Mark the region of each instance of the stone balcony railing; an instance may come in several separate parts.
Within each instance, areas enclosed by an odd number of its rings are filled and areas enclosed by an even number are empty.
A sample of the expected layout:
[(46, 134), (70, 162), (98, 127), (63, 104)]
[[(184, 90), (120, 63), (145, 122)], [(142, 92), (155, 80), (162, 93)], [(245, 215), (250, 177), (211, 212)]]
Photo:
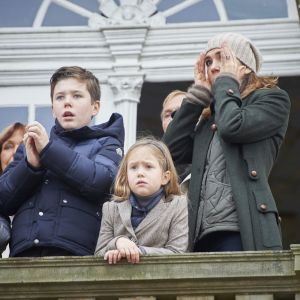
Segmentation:
[(226, 253), (196, 253), (179, 255), (142, 257), (141, 262), (135, 265), (131, 265), (124, 261), (116, 265), (109, 265), (100, 257), (58, 257), (36, 258), (12, 258), (0, 260), (0, 299), (77, 299), (86, 300), (105, 299), (110, 300), (114, 299), (127, 300), (131, 299), (168, 300), (174, 299), (179, 300), (252, 300), (291, 299), (300, 300), (300, 245), (292, 245), (289, 251), (244, 252)]

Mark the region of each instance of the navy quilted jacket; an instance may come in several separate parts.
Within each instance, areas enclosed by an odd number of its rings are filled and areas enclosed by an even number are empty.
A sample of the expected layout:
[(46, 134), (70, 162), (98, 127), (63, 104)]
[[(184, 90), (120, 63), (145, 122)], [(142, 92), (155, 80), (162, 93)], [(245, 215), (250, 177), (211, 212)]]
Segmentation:
[(111, 116), (110, 120), (106, 123), (90, 127), (85, 127), (70, 131), (64, 131), (58, 123), (53, 127), (50, 136), (50, 141), (40, 154), (42, 167), (38, 170), (31, 168), (26, 161), (25, 148), (22, 144), (16, 153), (15, 158), (0, 178), (0, 210), (6, 214), (14, 216), (10, 249), (10, 256), (14, 256), (18, 253), (35, 246), (46, 246), (59, 247), (78, 255), (93, 255), (97, 240), (100, 227), (102, 204), (106, 201), (123, 152), (124, 134), (123, 117), (116, 113)]

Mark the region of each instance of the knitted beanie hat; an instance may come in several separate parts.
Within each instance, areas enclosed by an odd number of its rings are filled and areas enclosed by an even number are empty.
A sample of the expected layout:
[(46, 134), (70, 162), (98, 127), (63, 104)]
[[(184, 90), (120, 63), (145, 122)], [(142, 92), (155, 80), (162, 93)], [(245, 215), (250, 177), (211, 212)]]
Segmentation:
[(209, 40), (206, 48), (205, 53), (211, 50), (216, 48), (220, 48), (224, 42), (231, 48), (237, 58), (254, 72), (258, 72), (261, 66), (262, 62), (262, 57), (259, 50), (255, 47), (251, 41), (242, 35), (237, 33), (227, 33), (221, 34), (216, 35)]

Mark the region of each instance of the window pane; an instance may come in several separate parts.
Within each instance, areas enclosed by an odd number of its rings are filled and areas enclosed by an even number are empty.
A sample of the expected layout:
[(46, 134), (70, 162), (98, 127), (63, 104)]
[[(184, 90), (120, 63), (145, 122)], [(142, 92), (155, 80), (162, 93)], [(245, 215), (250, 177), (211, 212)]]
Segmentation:
[[(43, 1), (44, 0), (0, 0), (0, 27), (30, 27), (32, 26), (37, 13)], [(54, 4), (50, 4), (47, 11), (44, 22), (43, 22), (42, 26), (87, 26), (88, 22), (87, 18), (82, 17), (58, 5)], [(69, 1), (82, 7), (92, 12), (99, 12), (99, 4), (98, 0), (69, 0)]]
[(167, 9), (171, 8), (176, 5), (182, 3), (182, 1), (180, 0), (162, 0), (157, 6), (159, 11), (167, 10)]
[(35, 18), (37, 12), (43, 0), (0, 0), (0, 27), (31, 27)]
[[(88, 18), (79, 15), (56, 4), (51, 4), (49, 7), (42, 26), (88, 26)], [(90, 11), (93, 12), (99, 13), (99, 4), (97, 0), (84, 0), (86, 1), (78, 0), (71, 1), (72, 2), (77, 5)]]
[(252, 19), (280, 18), (284, 18), (288, 17), (287, 6), (286, 0), (253, 0), (249, 1), (231, 0), (224, 0), (224, 4), (228, 15), (229, 20)]
[(0, 130), (1, 130), (9, 125), (13, 123), (18, 122), (25, 124), (28, 122), (28, 108), (26, 107), (1, 107), (0, 110)]
[(37, 105), (35, 113), (36, 114), (35, 117), (36, 121), (40, 122), (46, 129), (49, 135), (51, 130), (51, 129), (55, 123), (54, 119), (52, 115), (52, 111), (51, 107), (40, 106), (39, 108)]
[[(177, 23), (190, 22), (213, 21), (217, 21), (220, 19), (213, 1), (211, 0), (204, 0), (199, 2), (184, 9), (176, 14), (172, 15), (167, 18), (167, 23)], [(165, 0), (158, 4), (158, 11), (163, 11), (173, 7), (174, 6), (181, 3), (183, 1)]]

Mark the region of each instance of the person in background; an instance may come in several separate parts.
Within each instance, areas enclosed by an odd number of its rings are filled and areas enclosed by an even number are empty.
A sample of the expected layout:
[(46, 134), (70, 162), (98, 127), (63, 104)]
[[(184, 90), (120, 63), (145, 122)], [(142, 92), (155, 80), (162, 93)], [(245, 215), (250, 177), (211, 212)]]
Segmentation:
[[(164, 100), (162, 105), (161, 118), (162, 126), (164, 134), (166, 130), (173, 118), (176, 112), (180, 107), (184, 98), (185, 98), (187, 93), (183, 91), (179, 90), (175, 90), (170, 93), (167, 96)], [(176, 164), (175, 166), (178, 174), (181, 188), (182, 192), (186, 193), (187, 192), (190, 179), (191, 175), (190, 173), (191, 171), (191, 165), (189, 164)]]
[[(14, 155), (18, 147), (22, 143), (25, 130), (25, 125), (18, 122), (10, 125), (3, 130), (0, 134), (0, 176), (4, 172), (7, 167), (13, 160)], [(1, 255), (6, 248), (10, 239), (11, 233), (10, 221), (9, 217), (3, 214), (0, 214), (0, 251)]]
[(25, 125), (22, 124), (18, 122), (15, 123), (10, 125), (3, 130), (0, 135), (0, 155), (1, 159), (0, 174), (1, 175), (4, 171), (10, 162), (14, 161), (13, 160), (14, 155), (19, 145), (22, 143), (25, 132)]
[[(206, 48), (200, 55), (195, 66), (195, 84), (188, 89), (187, 95), (168, 128), (163, 139), (169, 148), (175, 163), (192, 163), (191, 179), (188, 195), (190, 201), (189, 212), (190, 247), (194, 251), (206, 252), (215, 251), (267, 250), (283, 249), (280, 229), (280, 220), (274, 199), (268, 181), (268, 176), (277, 157), (287, 129), (290, 109), (290, 100), (286, 92), (277, 87), (277, 78), (256, 75), (260, 69), (262, 61), (260, 52), (249, 39), (238, 33), (226, 33), (214, 36), (208, 42)], [(210, 108), (210, 114), (203, 115), (204, 108)]]
[(74, 67), (62, 67), (55, 72), (50, 80), (52, 109), (56, 121), (49, 138), (45, 128), (38, 122), (34, 122), (26, 126), (26, 132), (24, 138), (24, 145), (20, 145), (14, 158), (0, 178), (0, 210), (8, 215), (15, 215), (13, 220), (10, 247), (10, 256), (28, 257), (51, 256), (90, 255), (94, 253), (101, 222), (101, 206), (107, 199), (111, 185), (117, 172), (118, 165), (122, 157), (124, 137), (123, 118), (118, 114), (112, 114), (108, 122), (102, 124), (89, 127), (90, 121), (98, 112), (100, 108), (100, 88), (98, 79), (89, 71), (75, 65)]
[(172, 120), (175, 112), (179, 109), (181, 105), (183, 100), (186, 96), (186, 92), (179, 90), (175, 90), (170, 93), (167, 96), (164, 100), (162, 105), (161, 118), (163, 132), (165, 132), (169, 124)]
[(185, 196), (181, 194), (174, 165), (168, 149), (162, 142), (148, 138), (144, 138), (132, 145), (122, 161), (114, 185), (114, 193), (110, 202), (106, 202), (103, 206), (103, 217), (95, 255), (102, 256), (111, 264), (116, 264), (123, 257), (132, 263), (138, 263), (141, 255), (152, 254), (159, 255), (186, 252), (188, 244), (188, 229), (187, 200)]

